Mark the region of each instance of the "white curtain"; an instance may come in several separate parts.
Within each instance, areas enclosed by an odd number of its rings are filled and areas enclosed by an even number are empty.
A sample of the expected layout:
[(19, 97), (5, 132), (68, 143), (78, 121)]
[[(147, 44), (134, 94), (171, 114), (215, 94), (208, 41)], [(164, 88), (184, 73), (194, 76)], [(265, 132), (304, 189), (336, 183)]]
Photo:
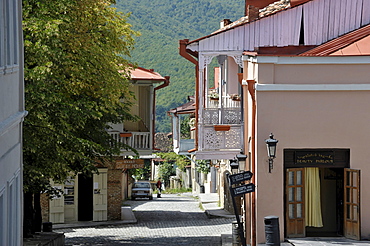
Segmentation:
[(320, 183), (319, 168), (305, 168), (305, 212), (306, 226), (317, 227), (323, 227), (322, 219), (321, 204), (321, 198), (320, 191), (321, 193)]

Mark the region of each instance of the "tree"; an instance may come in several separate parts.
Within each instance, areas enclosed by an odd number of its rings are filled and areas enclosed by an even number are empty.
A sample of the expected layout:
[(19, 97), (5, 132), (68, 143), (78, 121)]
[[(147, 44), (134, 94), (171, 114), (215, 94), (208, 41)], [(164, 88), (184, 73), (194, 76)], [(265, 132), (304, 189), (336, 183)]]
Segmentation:
[(168, 186), (169, 182), (170, 176), (176, 175), (176, 168), (178, 168), (183, 171), (184, 171), (186, 166), (190, 164), (190, 160), (185, 157), (186, 156), (179, 155), (174, 152), (162, 153), (164, 152), (160, 153), (155, 154), (159, 156), (160, 156), (164, 161), (159, 164), (159, 175), (163, 180), (166, 186), (167, 184)]
[(109, 122), (116, 123), (126, 120), (136, 120), (130, 113), (133, 97), (128, 88), (128, 61), (122, 57), (129, 57), (134, 43), (133, 36), (137, 34), (131, 30), (130, 26), (126, 21), (127, 17), (110, 6), (114, 0), (62, 0), (58, 1), (36, 0), (24, 0), (23, 4), (25, 60), (25, 89), (26, 109), (29, 113), (24, 122), (24, 152), (25, 236), (29, 236), (32, 232), (31, 225), (32, 219), (32, 194), (43, 192), (53, 193), (54, 189), (50, 185), (50, 179), (62, 183), (72, 174), (83, 173), (90, 174), (96, 170), (95, 166), (98, 161), (103, 164), (110, 157), (119, 152), (120, 146), (110, 144), (112, 140), (106, 131)]

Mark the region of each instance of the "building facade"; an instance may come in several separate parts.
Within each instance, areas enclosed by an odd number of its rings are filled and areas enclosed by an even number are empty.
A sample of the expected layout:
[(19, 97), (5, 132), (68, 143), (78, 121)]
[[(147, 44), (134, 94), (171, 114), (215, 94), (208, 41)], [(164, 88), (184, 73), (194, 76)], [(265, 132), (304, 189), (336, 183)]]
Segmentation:
[[(280, 238), (312, 236), (343, 236), (357, 240), (369, 239), (370, 227), (367, 221), (370, 215), (366, 210), (370, 199), (363, 187), (367, 187), (367, 180), (363, 178), (369, 170), (366, 164), (366, 138), (369, 116), (366, 104), (370, 95), (370, 84), (368, 70), (370, 63), (369, 37), (370, 2), (341, 0), (271, 1), (245, 0), (246, 16), (234, 22), (224, 21), (220, 29), (209, 35), (192, 41), (180, 40), (180, 54), (196, 65), (197, 75), (196, 81), (197, 141), (195, 154), (198, 159), (214, 159), (227, 164), (240, 152), (248, 156), (245, 166), (239, 166), (239, 171), (249, 170), (254, 174), (251, 181), (256, 185), (256, 191), (243, 196), (243, 215), (246, 243), (253, 245), (265, 242), (264, 217), (271, 215), (279, 216)], [(268, 157), (266, 149), (266, 140), (272, 132), (278, 140), (276, 158)], [(218, 83), (212, 81), (218, 73)], [(218, 65), (214, 67), (212, 61), (216, 61)]]
[(22, 152), (22, 123), (26, 113), (24, 106), (23, 56), (22, 27), (21, 1), (13, 0), (2, 0), (0, 3), (0, 171), (0, 244), (12, 246), (15, 245), (22, 245), (23, 205)]
[(155, 115), (155, 92), (169, 84), (169, 77), (163, 77), (154, 71), (139, 67), (130, 70), (131, 79), (130, 91), (132, 91), (135, 97), (135, 102), (132, 108), (131, 113), (138, 116), (139, 120), (135, 122), (125, 122), (118, 124), (111, 124), (112, 128), (107, 130), (114, 140), (113, 144), (120, 143), (124, 144), (130, 148), (122, 148), (119, 156), (114, 157), (114, 160), (106, 166), (102, 165), (98, 166), (98, 172), (89, 177), (80, 174), (74, 177), (70, 177), (64, 184), (52, 184), (58, 188), (64, 190), (64, 196), (56, 197), (49, 201), (45, 195), (43, 198), (43, 221), (50, 221), (54, 223), (63, 223), (79, 221), (96, 221), (117, 220), (124, 219), (121, 215), (121, 210), (122, 200), (129, 198), (131, 195), (131, 186), (134, 181), (129, 175), (128, 169), (144, 168), (145, 166), (150, 167), (154, 151), (154, 137), (155, 127), (154, 123)]

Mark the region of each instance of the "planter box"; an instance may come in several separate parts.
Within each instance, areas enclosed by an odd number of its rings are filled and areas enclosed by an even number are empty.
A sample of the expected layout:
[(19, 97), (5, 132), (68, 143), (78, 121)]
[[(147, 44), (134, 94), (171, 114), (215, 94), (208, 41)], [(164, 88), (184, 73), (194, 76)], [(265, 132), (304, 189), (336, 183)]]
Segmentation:
[(132, 137), (132, 133), (120, 133), (120, 137)]
[(230, 129), (230, 125), (214, 125), (214, 130), (217, 131), (229, 131)]

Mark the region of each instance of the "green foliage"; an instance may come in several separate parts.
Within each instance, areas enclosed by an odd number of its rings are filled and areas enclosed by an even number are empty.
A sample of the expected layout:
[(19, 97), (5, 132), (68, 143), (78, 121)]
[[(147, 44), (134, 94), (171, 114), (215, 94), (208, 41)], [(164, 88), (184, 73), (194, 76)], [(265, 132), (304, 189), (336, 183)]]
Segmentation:
[(167, 185), (168, 187), (170, 176), (172, 176), (176, 174), (175, 168), (173, 164), (173, 163), (165, 161), (159, 164), (159, 175), (162, 179), (166, 187)]
[(134, 176), (135, 180), (150, 180), (151, 168), (151, 164), (150, 160), (145, 160), (144, 167), (144, 168), (129, 169), (128, 172), (130, 177)]
[(244, 12), (244, 0), (225, 1), (223, 0), (204, 0), (200, 1), (190, 0), (117, 0), (117, 8), (124, 12), (132, 12), (128, 21), (133, 25), (133, 29), (143, 34), (135, 39), (136, 43), (135, 48), (132, 53), (132, 59), (142, 67), (154, 69), (162, 75), (167, 75), (171, 77), (169, 86), (165, 88), (158, 90), (157, 94), (156, 121), (156, 132), (171, 132), (171, 127), (170, 117), (166, 116), (167, 111), (180, 105), (186, 102), (187, 96), (194, 95), (195, 86), (195, 69), (194, 65), (178, 54), (178, 44), (180, 39), (188, 39), (193, 40), (208, 35), (219, 28), (219, 24), (222, 19), (231, 19), (233, 22), (243, 16)]
[(210, 171), (210, 161), (208, 160), (196, 160), (197, 166), (196, 164), (196, 168), (197, 172), (208, 174)]
[(190, 188), (177, 188), (173, 189), (167, 189), (162, 191), (162, 193), (167, 194), (174, 194), (185, 193), (190, 192), (193, 190)]
[(185, 167), (188, 165), (190, 165), (190, 160), (185, 157), (186, 156), (176, 154), (175, 152), (170, 152), (166, 153), (157, 153), (156, 155), (160, 156), (163, 159), (167, 162), (175, 163), (176, 167), (182, 170), (185, 170)]
[(188, 115), (187, 115), (181, 119), (180, 126), (180, 130), (181, 138), (184, 139), (190, 139), (190, 123), (189, 125), (190, 120), (190, 116)]
[[(104, 165), (105, 157), (109, 157), (119, 152), (119, 146), (110, 146), (111, 139), (105, 130), (108, 126), (108, 122), (116, 123), (136, 118), (130, 114), (130, 107), (132, 103), (132, 94), (128, 88), (128, 79), (129, 73), (125, 72), (129, 63), (123, 56), (129, 57), (134, 43), (133, 37), (136, 33), (130, 29), (130, 25), (126, 21), (127, 15), (120, 14), (109, 5), (114, 2), (99, 0), (65, 0), (55, 1), (33, 0), (24, 0), (23, 5), (23, 16), (25, 56), (25, 93), (26, 109), (29, 113), (24, 122), (24, 188), (26, 192), (40, 192), (50, 189), (49, 180), (52, 179), (56, 182), (62, 182), (73, 173), (90, 173), (96, 170), (95, 165), (98, 160)], [(118, 74), (118, 68), (124, 72)]]

